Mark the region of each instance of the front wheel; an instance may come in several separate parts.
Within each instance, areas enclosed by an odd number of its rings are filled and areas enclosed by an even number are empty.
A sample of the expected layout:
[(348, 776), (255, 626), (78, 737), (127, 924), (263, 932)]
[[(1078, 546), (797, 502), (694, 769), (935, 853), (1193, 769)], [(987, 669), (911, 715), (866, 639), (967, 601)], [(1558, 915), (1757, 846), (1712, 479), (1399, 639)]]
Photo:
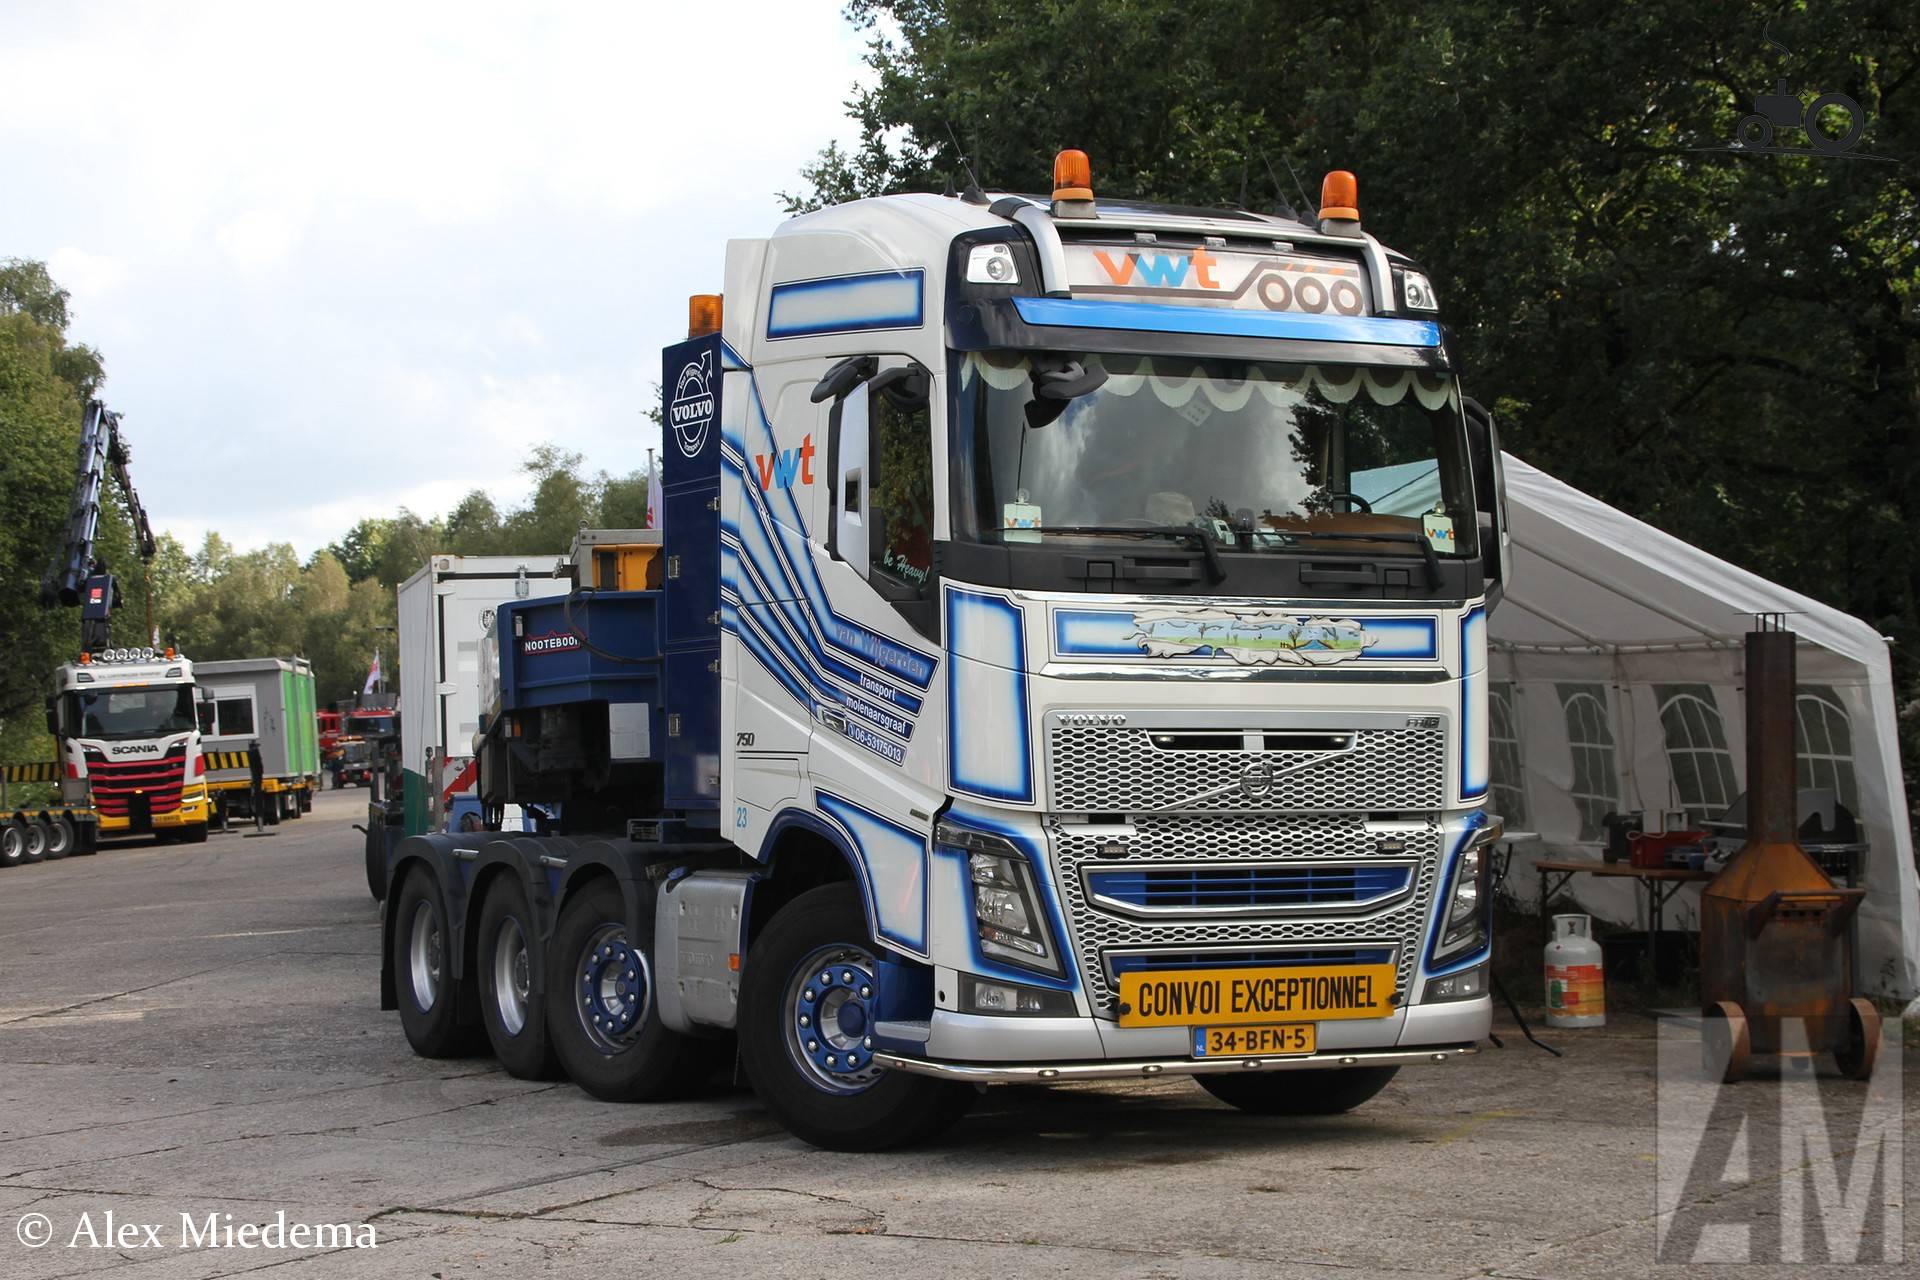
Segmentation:
[(1206, 1074), (1196, 1075), (1197, 1082), (1217, 1099), (1250, 1114), (1274, 1116), (1326, 1116), (1348, 1112), (1376, 1096), (1390, 1083), (1400, 1068), (1388, 1066)]
[(208, 834), (208, 824), (203, 822), (176, 829), (175, 838), (182, 843), (195, 844), (207, 842)]
[(849, 883), (822, 886), (798, 897), (778, 913), (751, 947), (744, 970), (739, 1029), (740, 1061), (769, 1111), (792, 1133), (815, 1146), (835, 1151), (866, 1152), (913, 1144), (928, 1139), (958, 1121), (976, 1096), (969, 1086), (875, 1066), (872, 1030), (879, 967), (856, 887)]
[(553, 987), (545, 1012), (553, 1049), (568, 1077), (591, 1096), (614, 1102), (647, 1101), (688, 1090), (703, 1064), (690, 1037), (667, 1029), (659, 1019), (655, 989), (653, 917), (650, 885), (642, 883), (637, 937), (629, 935), (624, 897), (615, 882), (601, 878), (567, 896), (551, 942), (545, 971)]

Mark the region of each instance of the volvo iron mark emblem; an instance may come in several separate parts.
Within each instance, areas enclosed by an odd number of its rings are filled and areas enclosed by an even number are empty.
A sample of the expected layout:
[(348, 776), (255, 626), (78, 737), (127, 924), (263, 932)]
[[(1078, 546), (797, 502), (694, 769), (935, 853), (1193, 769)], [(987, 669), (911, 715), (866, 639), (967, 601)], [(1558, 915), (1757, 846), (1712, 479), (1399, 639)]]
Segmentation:
[(1275, 778), (1274, 768), (1270, 762), (1262, 760), (1250, 764), (1240, 773), (1239, 786), (1248, 801), (1260, 801), (1269, 796), (1273, 790)]

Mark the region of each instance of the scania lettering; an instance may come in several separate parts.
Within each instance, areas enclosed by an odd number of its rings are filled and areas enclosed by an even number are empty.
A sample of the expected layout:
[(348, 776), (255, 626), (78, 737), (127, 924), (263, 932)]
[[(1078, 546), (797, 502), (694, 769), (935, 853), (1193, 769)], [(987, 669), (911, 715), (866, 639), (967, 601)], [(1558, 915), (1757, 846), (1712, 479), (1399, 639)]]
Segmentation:
[(1508, 545), (1494, 424), (1471, 399), (1423, 270), (1362, 230), (1353, 175), (1330, 173), (1317, 219), (1095, 200), (1083, 154), (1062, 152), (1053, 197), (892, 195), (825, 209), (726, 248), (723, 294), (692, 299), (688, 339), (662, 354), (668, 432), (660, 530), (594, 532), (540, 588), (499, 596), (481, 644), (478, 695), (440, 653), (412, 653), (401, 684), (478, 706), (471, 761), (477, 821), (462, 830), (450, 814), (384, 852), (383, 998), (420, 1054), (455, 1054), (482, 1037), (510, 1072), (533, 1078), (558, 1070), (601, 1099), (663, 1098), (732, 1059), (791, 1131), (827, 1149), (866, 1150), (921, 1141), (964, 1113), (981, 1084), (1186, 1077), (1251, 1113), (1328, 1114), (1363, 1104), (1405, 1066), (1469, 1054), (1489, 1028), (1487, 614), (1500, 598)]

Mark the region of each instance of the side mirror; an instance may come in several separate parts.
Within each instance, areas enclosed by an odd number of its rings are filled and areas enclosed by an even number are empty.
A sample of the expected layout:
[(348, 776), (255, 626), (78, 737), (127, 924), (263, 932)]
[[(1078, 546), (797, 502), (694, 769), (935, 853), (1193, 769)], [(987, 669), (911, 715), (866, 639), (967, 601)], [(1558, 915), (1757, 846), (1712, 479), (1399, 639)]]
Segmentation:
[(817, 404), (844, 396), (861, 382), (873, 377), (877, 368), (877, 360), (872, 356), (847, 357), (829, 369), (810, 394), (810, 402)]
[(1472, 398), (1462, 401), (1483, 560), (1490, 579), (1504, 588), (1510, 575), (1510, 533), (1497, 427), (1489, 410)]
[(926, 405), (931, 389), (931, 375), (927, 368), (916, 361), (887, 369), (872, 378), (871, 386), (874, 393), (884, 393), (892, 403), (903, 409), (913, 409)]
[(60, 728), (57, 695), (47, 697), (45, 701), (45, 726), (48, 733), (56, 737), (60, 736)]

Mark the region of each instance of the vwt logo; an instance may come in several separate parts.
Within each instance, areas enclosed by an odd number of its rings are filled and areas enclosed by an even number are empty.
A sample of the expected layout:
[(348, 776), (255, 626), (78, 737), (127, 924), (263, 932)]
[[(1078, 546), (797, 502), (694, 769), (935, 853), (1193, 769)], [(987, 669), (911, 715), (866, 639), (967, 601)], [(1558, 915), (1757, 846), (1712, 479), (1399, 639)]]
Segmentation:
[(802, 485), (813, 485), (814, 479), (811, 464), (816, 453), (809, 433), (803, 439), (799, 448), (783, 450), (771, 455), (753, 455), (762, 490), (774, 488), (791, 489), (796, 482)]
[(706, 441), (714, 415), (715, 403), (711, 385), (712, 351), (701, 352), (699, 359), (683, 366), (676, 380), (673, 396), (668, 405), (668, 419), (683, 457), (694, 458), (699, 455)]

